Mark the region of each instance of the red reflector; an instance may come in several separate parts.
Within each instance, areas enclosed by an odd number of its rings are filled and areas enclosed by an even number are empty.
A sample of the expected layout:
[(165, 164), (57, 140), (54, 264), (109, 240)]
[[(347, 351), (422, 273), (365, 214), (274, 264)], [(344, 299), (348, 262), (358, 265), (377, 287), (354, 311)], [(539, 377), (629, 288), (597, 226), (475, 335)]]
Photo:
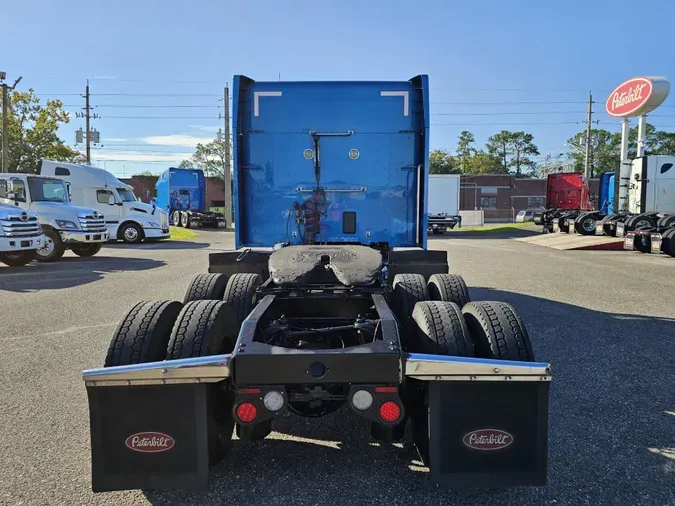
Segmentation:
[(392, 423), (398, 420), (401, 414), (401, 409), (398, 403), (391, 401), (386, 401), (381, 404), (378, 411), (381, 419), (386, 422)]
[(380, 386), (376, 387), (376, 392), (379, 393), (394, 393), (398, 391), (398, 387), (394, 386)]
[(241, 421), (245, 423), (249, 423), (255, 420), (257, 416), (257, 410), (256, 406), (252, 403), (248, 402), (242, 402), (237, 406), (236, 411), (236, 415)]
[(240, 394), (258, 394), (260, 393), (260, 389), (258, 388), (242, 388), (244, 389), (239, 389), (238, 392)]

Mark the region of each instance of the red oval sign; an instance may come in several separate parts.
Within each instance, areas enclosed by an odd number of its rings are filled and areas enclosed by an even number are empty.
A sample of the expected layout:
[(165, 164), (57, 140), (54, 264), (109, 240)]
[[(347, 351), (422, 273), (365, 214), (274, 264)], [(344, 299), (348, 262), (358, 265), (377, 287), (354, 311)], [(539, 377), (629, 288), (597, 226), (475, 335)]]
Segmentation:
[(625, 117), (634, 114), (647, 103), (651, 96), (653, 91), (653, 85), (651, 80), (643, 77), (638, 77), (626, 81), (620, 85), (614, 90), (610, 94), (606, 102), (606, 110), (609, 115), (615, 117)]
[(133, 451), (153, 453), (156, 452), (161, 452), (169, 450), (175, 445), (174, 439), (170, 436), (166, 434), (157, 432), (141, 432), (129, 436), (125, 441), (126, 446)]
[(507, 432), (499, 429), (479, 429), (468, 433), (463, 436), (462, 441), (464, 445), (471, 449), (483, 451), (492, 451), (501, 450), (511, 445), (515, 438)]

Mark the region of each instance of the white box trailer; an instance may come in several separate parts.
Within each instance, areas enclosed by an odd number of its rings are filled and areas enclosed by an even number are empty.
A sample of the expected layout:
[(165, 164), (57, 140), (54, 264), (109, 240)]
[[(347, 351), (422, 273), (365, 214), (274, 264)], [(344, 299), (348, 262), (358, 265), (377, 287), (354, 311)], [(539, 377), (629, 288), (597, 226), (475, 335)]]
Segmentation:
[(427, 231), (433, 234), (440, 234), (457, 226), (461, 227), (461, 217), (459, 212), (460, 192), (460, 175), (456, 174), (434, 174), (429, 176), (428, 199), (428, 220)]

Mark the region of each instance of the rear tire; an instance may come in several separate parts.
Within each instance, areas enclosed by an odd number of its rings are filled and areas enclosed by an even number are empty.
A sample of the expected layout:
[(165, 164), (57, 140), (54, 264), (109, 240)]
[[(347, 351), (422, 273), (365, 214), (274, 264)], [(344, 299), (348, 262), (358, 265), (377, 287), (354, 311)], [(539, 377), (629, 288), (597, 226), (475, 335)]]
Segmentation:
[[(201, 300), (187, 303), (178, 316), (165, 351), (167, 360), (191, 358), (231, 353), (236, 343), (236, 335), (228, 334), (227, 328), (231, 328), (236, 317), (231, 305), (221, 301)], [(234, 422), (231, 411), (233, 399), (231, 390), (224, 390), (220, 384), (209, 384), (207, 392), (207, 417), (209, 457), (211, 466), (217, 463), (230, 451)]]
[(180, 211), (174, 211), (172, 214), (172, 224), (175, 226), (180, 227), (181, 225), (181, 215)]
[(188, 212), (181, 212), (180, 221), (181, 219), (181, 226), (188, 229), (190, 228), (190, 216)]
[(398, 321), (401, 328), (400, 339), (402, 347), (406, 350), (410, 341), (416, 333), (416, 324), (413, 318), (413, 312), (416, 304), (430, 299), (426, 279), (420, 274), (398, 274), (394, 277), (393, 284), (393, 289), (391, 297), (393, 311)]
[(675, 226), (675, 214), (673, 215), (669, 215), (661, 217), (657, 222), (656, 226), (659, 227), (667, 228), (673, 226)]
[(435, 274), (430, 277), (427, 286), (429, 296), (429, 300), (438, 301), (453, 302), (461, 308), (470, 301), (468, 289), (464, 280), (461, 275), (447, 274)]
[(10, 252), (6, 252), (0, 253), (0, 261), (8, 266), (13, 267), (21, 267), (26, 265), (30, 263), (37, 258), (37, 252), (34, 250), (21, 250), (23, 251)]
[(452, 302), (440, 301), (424, 301), (416, 304), (413, 313), (413, 319), (417, 326), (417, 337), (415, 341), (416, 347), (422, 353), (455, 356), (473, 356), (474, 352), (467, 324), (458, 305)]
[(66, 249), (58, 232), (52, 229), (45, 229), (44, 231), (45, 239), (43, 248), (37, 250), (36, 260), (40, 262), (55, 262), (62, 258)]
[(236, 315), (235, 328), (229, 329), (229, 332), (233, 332), (237, 337), (241, 326), (252, 310), (256, 302), (256, 290), (262, 283), (261, 275), (249, 273), (236, 273), (229, 278), (223, 297), (223, 300), (228, 303), (233, 308)]
[(671, 228), (663, 233), (662, 237), (662, 241), (661, 248), (662, 252), (672, 257), (675, 257), (675, 228)]
[(102, 243), (94, 243), (90, 244), (77, 246), (72, 246), (71, 251), (78, 256), (83, 257), (92, 257), (96, 255), (102, 248)]
[(582, 235), (595, 235), (596, 233), (597, 226), (595, 217), (592, 215), (582, 214), (575, 221), (574, 227), (576, 232)]
[(468, 303), (462, 310), (473, 340), (476, 357), (482, 358), (534, 362), (534, 355), (528, 333), (521, 319), (512, 306), (503, 302), (495, 302), (481, 301)]
[(228, 280), (227, 274), (200, 274), (195, 277), (190, 284), (186, 292), (184, 299), (184, 305), (191, 301), (202, 300), (215, 300), (219, 301), (223, 299)]
[(625, 232), (637, 230), (639, 228), (652, 227), (656, 227), (656, 222), (653, 218), (644, 216), (637, 215), (630, 218), (625, 222)]
[(166, 350), (173, 326), (183, 306), (179, 301), (142, 301), (135, 305), (122, 319), (115, 330), (107, 352), (104, 367), (127, 365), (163, 360), (166, 354)]

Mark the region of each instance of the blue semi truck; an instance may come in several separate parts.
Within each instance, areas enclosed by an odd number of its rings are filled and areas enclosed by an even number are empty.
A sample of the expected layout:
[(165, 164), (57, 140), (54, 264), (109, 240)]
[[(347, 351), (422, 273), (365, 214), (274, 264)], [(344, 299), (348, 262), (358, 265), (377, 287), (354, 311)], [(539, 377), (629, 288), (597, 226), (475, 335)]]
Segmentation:
[(172, 225), (188, 228), (193, 228), (203, 226), (224, 227), (226, 223), (223, 213), (207, 210), (206, 201), (206, 180), (202, 169), (182, 168), (176, 168), (172, 167), (165, 170), (159, 177), (156, 183), (156, 193), (155, 202), (159, 208), (167, 211)]
[(266, 439), (283, 415), (318, 417), (343, 409), (343, 415), (361, 418), (375, 441), (402, 441), (406, 432), (426, 465), (432, 486), (447, 488), (541, 485), (547, 482), (548, 407), (551, 366), (536, 360), (526, 327), (513, 306), (501, 301), (474, 301), (461, 275), (449, 273), (447, 250), (427, 250), (427, 210), (430, 122), (428, 77), (422, 74), (406, 81), (258, 82), (239, 74), (233, 82), (235, 250), (209, 253), (209, 271), (192, 278), (182, 300), (139, 301), (122, 319), (111, 340), (103, 367), (82, 372), (90, 409), (92, 488), (94, 492), (128, 489), (206, 489), (210, 467), (225, 459), (225, 474), (236, 474), (239, 447), (231, 445), (234, 431), (242, 444)]

